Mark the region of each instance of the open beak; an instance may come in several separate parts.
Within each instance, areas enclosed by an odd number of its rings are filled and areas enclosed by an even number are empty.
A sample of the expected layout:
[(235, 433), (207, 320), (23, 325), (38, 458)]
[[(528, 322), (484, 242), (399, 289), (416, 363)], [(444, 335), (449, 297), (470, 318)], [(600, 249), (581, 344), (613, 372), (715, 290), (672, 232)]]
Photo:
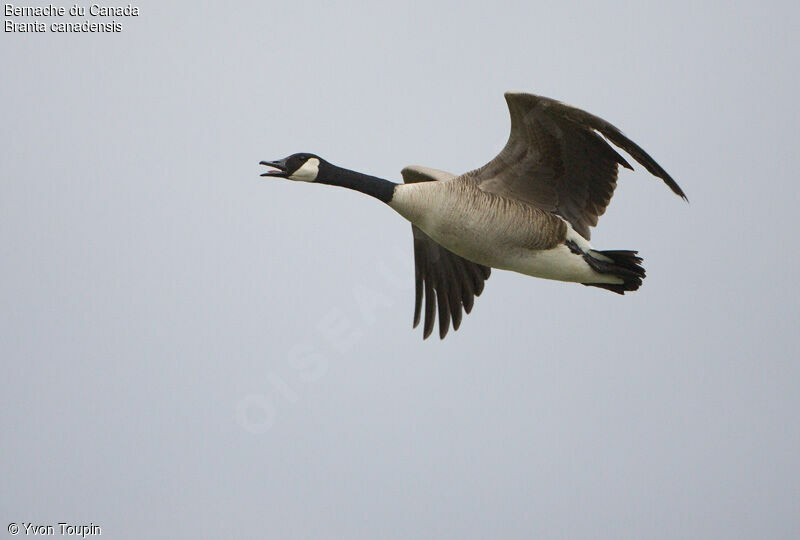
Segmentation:
[(285, 160), (278, 161), (261, 161), (260, 165), (271, 167), (277, 170), (270, 170), (260, 175), (260, 176), (265, 177), (276, 177), (287, 178), (287, 168), (285, 164)]

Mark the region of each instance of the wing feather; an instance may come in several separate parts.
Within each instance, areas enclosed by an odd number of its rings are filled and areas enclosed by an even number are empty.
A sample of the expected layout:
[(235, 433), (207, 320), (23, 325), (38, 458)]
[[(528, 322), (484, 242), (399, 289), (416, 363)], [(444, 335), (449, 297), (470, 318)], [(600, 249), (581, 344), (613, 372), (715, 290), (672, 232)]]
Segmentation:
[(595, 226), (609, 204), (615, 190), (619, 165), (631, 169), (631, 165), (608, 143), (607, 139), (626, 152), (652, 174), (662, 179), (673, 192), (686, 199), (684, 192), (672, 178), (651, 156), (614, 126), (599, 117), (549, 98), (522, 93), (510, 92), (505, 94), (511, 118), (511, 132), (507, 144), (497, 157), (484, 166), (463, 176), (477, 182), (481, 189), (528, 202), (544, 210), (555, 213), (567, 220), (580, 235), (590, 239), (590, 227)]
[[(440, 339), (444, 339), (452, 323), (453, 330), (458, 330), (463, 318), (463, 312), (470, 313), (474, 305), (474, 298), (483, 291), (485, 281), (489, 278), (491, 269), (458, 256), (437, 243), (416, 226), (412, 225), (414, 245), (415, 273), (415, 296), (414, 327), (418, 326), (423, 316), (423, 298), (424, 307), (423, 337), (427, 339), (433, 331), (438, 313)], [(402, 174), (406, 183), (454, 179), (455, 175), (438, 170), (415, 166), (403, 168)]]

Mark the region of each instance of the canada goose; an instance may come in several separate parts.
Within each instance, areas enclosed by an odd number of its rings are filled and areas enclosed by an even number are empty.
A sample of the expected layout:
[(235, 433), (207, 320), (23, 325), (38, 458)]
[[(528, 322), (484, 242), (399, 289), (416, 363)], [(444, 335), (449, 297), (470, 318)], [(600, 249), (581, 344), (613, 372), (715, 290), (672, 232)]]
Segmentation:
[(462, 311), (471, 312), (475, 296), (480, 295), (492, 267), (548, 279), (580, 283), (621, 294), (637, 290), (646, 274), (636, 251), (595, 251), (589, 243), (591, 229), (605, 211), (616, 186), (618, 166), (633, 168), (605, 139), (615, 143), (686, 201), (686, 196), (674, 180), (646, 152), (610, 123), (586, 112), (551, 99), (520, 92), (507, 92), (505, 96), (512, 120), (509, 140), (499, 155), (483, 167), (459, 176), (416, 165), (402, 169), (403, 185), (333, 165), (315, 154), (299, 153), (278, 161), (259, 162), (274, 169), (261, 175), (340, 186), (360, 191), (384, 202), (413, 224), (416, 288), (414, 327), (420, 323), (423, 293), (425, 298), (424, 339), (432, 332), (438, 303), (440, 339), (446, 336), (451, 321), (455, 331), (460, 327)]

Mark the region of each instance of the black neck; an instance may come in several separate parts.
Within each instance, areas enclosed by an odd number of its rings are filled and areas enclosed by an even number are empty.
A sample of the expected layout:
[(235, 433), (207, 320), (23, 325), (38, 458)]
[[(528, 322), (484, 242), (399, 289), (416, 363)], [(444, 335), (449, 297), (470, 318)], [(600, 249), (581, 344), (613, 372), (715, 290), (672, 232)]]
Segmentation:
[(344, 187), (358, 191), (376, 198), (386, 203), (391, 201), (396, 184), (391, 181), (335, 166), (329, 163), (325, 163), (320, 166), (319, 174), (316, 181), (320, 183)]

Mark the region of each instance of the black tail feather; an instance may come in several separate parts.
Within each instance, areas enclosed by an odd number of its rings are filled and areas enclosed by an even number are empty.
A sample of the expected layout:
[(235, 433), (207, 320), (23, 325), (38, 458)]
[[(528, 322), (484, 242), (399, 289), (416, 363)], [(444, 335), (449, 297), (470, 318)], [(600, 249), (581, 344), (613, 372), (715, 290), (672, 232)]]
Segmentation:
[(617, 250), (611, 251), (599, 251), (593, 252), (611, 260), (603, 260), (585, 252), (583, 256), (592, 269), (599, 273), (610, 274), (623, 280), (622, 284), (594, 283), (583, 283), (584, 285), (602, 288), (622, 295), (627, 291), (635, 291), (640, 287), (645, 276), (645, 270), (640, 264), (642, 260), (637, 251)]

